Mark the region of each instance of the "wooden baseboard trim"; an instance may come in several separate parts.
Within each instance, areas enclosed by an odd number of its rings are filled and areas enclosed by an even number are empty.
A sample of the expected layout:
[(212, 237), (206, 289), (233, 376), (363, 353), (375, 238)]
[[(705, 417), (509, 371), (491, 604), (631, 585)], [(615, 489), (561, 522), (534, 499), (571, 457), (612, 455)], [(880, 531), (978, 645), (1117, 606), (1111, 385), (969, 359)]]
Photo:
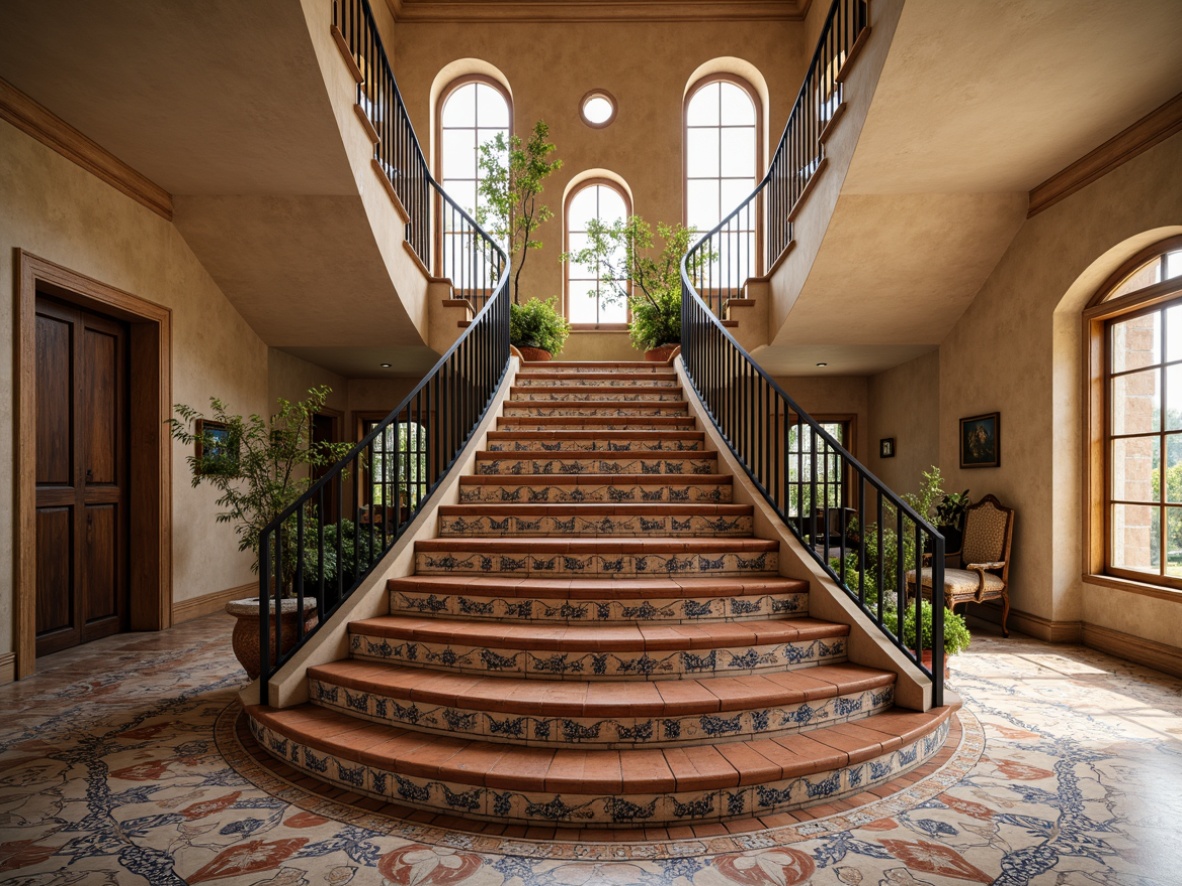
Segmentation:
[(776, 258), (767, 271), (761, 278), (753, 278), (765, 281), (770, 281), (771, 277), (776, 273), (795, 248), (796, 242), (794, 239), (789, 241), (787, 245)]
[(1098, 625), (1084, 623), (1082, 643), (1087, 646), (1136, 663), (1159, 670), (1174, 676), (1182, 677), (1182, 648), (1138, 637)]
[(420, 257), (408, 241), (404, 240), (403, 245), (404, 250), (411, 256), (414, 262), (423, 274), (427, 277), (429, 281), (433, 281), (432, 275)]
[(173, 216), (172, 196), (161, 187), (107, 151), (95, 142), (9, 83), (0, 78), (0, 117), (68, 160), (94, 175), (109, 185), (170, 222)]
[[(1021, 633), (1049, 643), (1082, 643), (1083, 621), (1055, 621), (1017, 609), (1012, 608), (1009, 615), (1007, 626), (1011, 631), (1017, 631)], [(995, 625), (1001, 626), (1002, 606), (992, 602), (961, 607), (957, 611), (976, 619)]]
[(235, 587), (175, 603), (172, 608), (172, 621), (173, 625), (224, 610), (226, 602), (246, 597), (258, 597), (258, 583), (252, 583)]
[(836, 75), (837, 82), (842, 83), (847, 79), (853, 68), (853, 62), (858, 58), (869, 39), (872, 32), (872, 27), (868, 24), (858, 36), (848, 52), (845, 59)]
[(376, 145), (380, 143), (380, 136), (362, 105), (354, 103), (354, 107), (355, 113), (372, 144)]
[(1028, 219), (1097, 180), (1157, 144), (1182, 131), (1182, 94), (1171, 99), (1120, 133), (1031, 190), (1029, 194)]
[(410, 217), (381, 163), (378, 159), (374, 158), (371, 161), (371, 166), (383, 186), (395, 209), (404, 224), (409, 224)]
[(817, 168), (804, 187), (800, 195), (788, 213), (788, 220), (790, 223), (794, 222), (803, 208), (808, 198), (815, 188), (817, 183), (827, 168), (828, 162), (827, 157), (823, 157), (819, 162)]
[(0, 653), (0, 685), (4, 685), (15, 681), (15, 653), (10, 652), (6, 653)]
[(359, 84), (364, 81), (364, 76), (356, 62), (345, 38), (337, 25), (334, 24), (330, 26), (330, 32), (355, 82)]
[(834, 130), (837, 124), (842, 118), (847, 108), (847, 103), (841, 102), (836, 109), (831, 117), (826, 123), (818, 136), (819, 143), (826, 143)]

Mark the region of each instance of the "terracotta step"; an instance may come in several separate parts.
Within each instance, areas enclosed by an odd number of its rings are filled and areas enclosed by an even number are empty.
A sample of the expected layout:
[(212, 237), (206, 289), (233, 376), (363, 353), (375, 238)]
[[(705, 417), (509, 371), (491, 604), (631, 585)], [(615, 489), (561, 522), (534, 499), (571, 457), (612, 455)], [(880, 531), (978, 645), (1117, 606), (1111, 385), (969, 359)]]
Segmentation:
[(789, 672), (722, 678), (620, 683), (561, 682), (504, 677), (481, 677), (443, 672), (426, 675), (418, 668), (346, 660), (309, 668), (309, 699), (316, 705), (393, 726), (499, 742), (606, 747), (659, 747), (699, 741), (732, 741), (802, 732), (839, 722), (859, 721), (893, 707), (894, 674), (849, 664), (830, 665)]
[(625, 504), (603, 503), (566, 504), (503, 504), (484, 502), (470, 505), (440, 506), (440, 537), (533, 537), (572, 536), (582, 538), (651, 535), (671, 537), (751, 537), (753, 524), (753, 508), (749, 505), (723, 504)]
[(489, 451), (537, 451), (555, 452), (596, 451), (659, 451), (663, 452), (706, 451), (704, 432), (689, 430), (638, 430), (631, 428), (624, 431), (568, 429), (564, 430), (501, 430), (488, 432), (486, 443)]
[(572, 474), (530, 475), (494, 475), (466, 475), (460, 479), (459, 502), (466, 504), (481, 502), (518, 503), (573, 503), (596, 502), (621, 503), (730, 503), (733, 491), (733, 477), (722, 474), (706, 474), (686, 476), (655, 474), (583, 475)]
[(516, 746), (393, 728), (308, 704), (281, 711), (255, 706), (247, 708), (252, 731), (262, 746), (307, 773), (349, 791), (401, 804), (472, 817), (537, 824), (618, 827), (679, 825), (771, 814), (861, 792), (903, 774), (937, 753), (947, 735), (950, 708), (938, 708), (924, 714), (892, 710), (856, 723), (841, 723), (800, 734), (688, 747), (615, 750)]
[(549, 417), (572, 416), (608, 417), (624, 422), (634, 419), (644, 420), (652, 417), (689, 415), (687, 403), (684, 399), (662, 402), (631, 402), (622, 400), (584, 401), (508, 401), (504, 404), (502, 413), (505, 418), (524, 417)]
[(652, 575), (736, 576), (777, 574), (779, 542), (753, 538), (627, 538), (607, 537), (591, 539), (541, 538), (464, 538), (422, 539), (415, 543), (415, 570), (417, 574), (478, 574), (499, 573), (524, 577), (573, 578), (599, 576), (642, 577)]
[(597, 388), (602, 387), (610, 387), (616, 389), (625, 389), (636, 386), (681, 389), (681, 384), (674, 371), (670, 370), (665, 373), (648, 372), (644, 373), (610, 372), (551, 372), (531, 371), (527, 373), (519, 372), (514, 381), (515, 385), (525, 388), (542, 387), (554, 387), (568, 389), (586, 386)]
[(350, 652), (353, 657), (441, 670), (577, 681), (681, 679), (687, 677), (727, 676), (766, 671), (771, 672), (843, 662), (849, 626), (806, 618), (676, 625), (632, 624), (595, 626), (499, 622), (395, 616), (382, 616), (350, 623)]
[(476, 619), (602, 624), (619, 623), (693, 623), (803, 616), (808, 613), (808, 582), (778, 577), (753, 578), (697, 577), (626, 579), (604, 578), (548, 579), (490, 575), (472, 576), (421, 575), (388, 581), (391, 613)]
[(621, 452), (615, 451), (565, 454), (559, 455), (544, 450), (518, 451), (510, 454), (485, 450), (476, 454), (476, 473), (481, 475), (502, 474), (533, 474), (540, 475), (563, 474), (663, 474), (696, 475), (717, 473), (718, 453), (711, 451), (686, 454)]
[(548, 361), (544, 363), (524, 363), (518, 373), (518, 377), (525, 375), (534, 376), (540, 374), (555, 373), (568, 373), (635, 374), (676, 376), (675, 369), (664, 363), (645, 361)]
[(637, 431), (693, 431), (696, 427), (696, 420), (688, 416), (662, 416), (632, 417), (627, 419), (611, 416), (531, 416), (509, 417), (501, 416), (497, 421), (497, 429), (518, 431), (579, 430), (601, 429), (631, 437)]
[(515, 403), (539, 401), (560, 402), (580, 401), (585, 402), (616, 401), (629, 403), (646, 402), (677, 401), (684, 402), (684, 395), (680, 387), (632, 386), (628, 387), (601, 385), (568, 385), (552, 386), (533, 385), (515, 386), (510, 391), (510, 401)]

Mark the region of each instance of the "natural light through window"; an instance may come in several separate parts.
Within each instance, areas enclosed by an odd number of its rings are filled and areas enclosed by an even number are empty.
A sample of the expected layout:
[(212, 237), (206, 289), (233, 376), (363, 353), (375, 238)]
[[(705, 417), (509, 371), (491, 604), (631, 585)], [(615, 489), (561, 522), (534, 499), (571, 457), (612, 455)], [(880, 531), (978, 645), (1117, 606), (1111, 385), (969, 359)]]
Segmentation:
[(581, 106), (581, 113), (584, 120), (587, 124), (597, 128), (601, 128), (611, 123), (615, 116), (616, 108), (614, 100), (604, 92), (592, 92), (585, 97)]
[[(621, 324), (627, 322), (627, 307), (622, 301), (616, 300), (609, 304), (596, 294), (604, 291), (603, 270), (599, 265), (590, 266), (571, 261), (568, 265), (567, 294), (567, 317), (572, 324)], [(627, 202), (621, 191), (609, 184), (595, 183), (582, 187), (569, 200), (566, 213), (568, 252), (575, 253), (587, 246), (587, 224), (592, 219), (597, 219), (604, 224), (627, 220), (628, 212)]]
[(509, 107), (505, 97), (501, 91), (485, 82), (474, 81), (463, 84), (449, 93), (443, 104), (440, 116), (441, 124), (440, 181), (445, 192), (470, 214), (474, 215), (478, 200), (477, 186), (480, 179), (478, 146), (495, 138), (498, 133), (509, 134)]

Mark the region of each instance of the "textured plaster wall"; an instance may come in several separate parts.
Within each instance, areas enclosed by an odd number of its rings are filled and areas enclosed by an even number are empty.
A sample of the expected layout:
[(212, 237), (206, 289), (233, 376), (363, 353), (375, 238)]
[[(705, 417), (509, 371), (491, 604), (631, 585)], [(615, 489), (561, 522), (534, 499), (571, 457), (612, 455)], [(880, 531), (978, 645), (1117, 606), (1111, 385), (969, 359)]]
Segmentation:
[[(1085, 449), (1081, 310), (1109, 272), (1148, 243), (1182, 230), (1182, 190), (1175, 185), (1182, 163), (1182, 136), (1174, 136), (1026, 222), (966, 313), (945, 340), (940, 349), (940, 460), (952, 488), (971, 487), (974, 498), (988, 491), (1017, 508), (1010, 595), (1015, 608), (1047, 620), (1093, 624), (1178, 647), (1182, 599), (1165, 600), (1084, 583), (1082, 491)], [(1001, 466), (995, 469), (959, 470), (957, 417), (1001, 411)]]
[(332, 389), (325, 406), (343, 413), (348, 409), (348, 379), (300, 358), (276, 349), (270, 349), (268, 357), (269, 367), (269, 407), (273, 412), (278, 398), (282, 397), (293, 402), (305, 399), (310, 388), (326, 384)]
[[(922, 480), (921, 473), (934, 465), (939, 465), (946, 475), (948, 466), (940, 464), (939, 370), (940, 360), (938, 350), (925, 355), (869, 378), (869, 447), (865, 453), (864, 464), (891, 489), (897, 492), (916, 492)], [(894, 438), (896, 455), (888, 459), (879, 458), (879, 441), (884, 438)]]
[[(556, 214), (540, 231), (543, 248), (531, 252), (523, 270), (523, 297), (561, 294), (563, 282), (562, 206), (568, 184), (588, 170), (603, 169), (622, 177), (632, 194), (634, 212), (651, 222), (683, 220), (682, 108), (685, 91), (698, 68), (720, 57), (736, 57), (756, 67), (767, 84), (771, 111), (763, 117), (773, 139), (779, 137), (812, 49), (803, 43), (803, 22), (724, 22), (536, 23), (482, 23), (475, 25), (399, 22), (396, 27), (396, 74), (420, 140), (433, 143), (430, 93), (440, 70), (463, 59), (479, 59), (504, 73), (512, 93), (515, 133), (526, 136), (537, 119), (546, 120), (564, 167), (546, 181), (543, 200)], [(617, 118), (605, 129), (590, 128), (579, 118), (580, 99), (591, 89), (606, 89), (618, 102)], [(591, 353), (590, 342), (569, 343), (571, 360)], [(613, 343), (594, 359), (617, 358), (621, 350)], [(624, 342), (631, 359), (637, 354)]]
[[(8, 124), (0, 123), (0, 290), (8, 295), (0, 301), (0, 364), (6, 367), (0, 400), (0, 536), (0, 652), (12, 650), (14, 509), (14, 384), (14, 249), (22, 249), (172, 310), (172, 401), (206, 408), (210, 396), (219, 396), (238, 412), (264, 411), (267, 397), (267, 349), (223, 295), (186, 245), (174, 226)], [(249, 556), (238, 552), (233, 528), (214, 522), (216, 493), (206, 487), (191, 489), (186, 447), (172, 446), (173, 603), (247, 583), (252, 579)]]

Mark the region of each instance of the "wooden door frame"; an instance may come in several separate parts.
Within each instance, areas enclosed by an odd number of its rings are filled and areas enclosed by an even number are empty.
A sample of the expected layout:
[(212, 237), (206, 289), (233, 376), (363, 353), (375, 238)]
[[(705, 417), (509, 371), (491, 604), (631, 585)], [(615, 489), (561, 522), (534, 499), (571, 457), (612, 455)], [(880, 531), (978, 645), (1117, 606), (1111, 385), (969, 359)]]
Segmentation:
[(128, 495), (129, 537), (139, 542), (128, 563), (129, 602), (128, 625), (129, 630), (160, 630), (171, 625), (171, 441), (164, 422), (171, 416), (171, 311), (17, 248), (14, 257), (16, 287), (15, 466), (16, 489), (15, 562), (15, 659), (17, 680), (35, 673), (36, 651), (36, 393), (35, 389), (36, 301), (38, 290), (87, 310), (114, 317), (129, 323), (129, 374), (130, 462)]

